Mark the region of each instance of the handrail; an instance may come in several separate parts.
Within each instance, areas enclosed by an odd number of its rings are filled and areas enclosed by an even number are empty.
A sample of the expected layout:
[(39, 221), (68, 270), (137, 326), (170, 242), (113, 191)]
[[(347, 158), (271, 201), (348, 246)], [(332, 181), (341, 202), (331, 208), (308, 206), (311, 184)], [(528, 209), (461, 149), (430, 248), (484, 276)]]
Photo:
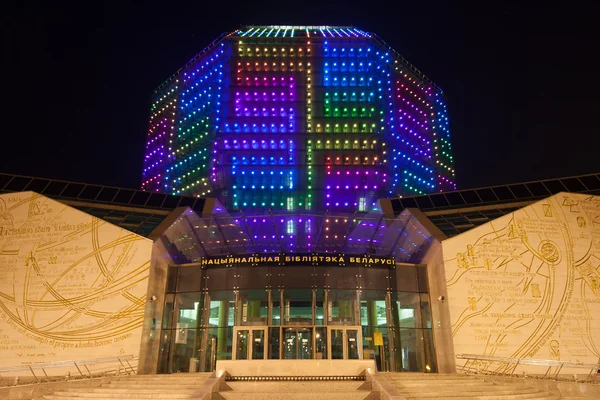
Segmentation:
[[(486, 361), (498, 363), (505, 363), (506, 365), (504, 369), (505, 372), (509, 370), (513, 363), (512, 370), (508, 375), (513, 375), (515, 372), (518, 365), (528, 365), (548, 367), (543, 377), (546, 378), (552, 367), (558, 367), (553, 379), (557, 379), (559, 374), (563, 367), (582, 368), (591, 369), (586, 379), (589, 380), (593, 372), (600, 370), (600, 363), (592, 364), (588, 364), (581, 362), (564, 361), (558, 360), (538, 359), (511, 357), (505, 357), (485, 356), (473, 354), (459, 354), (455, 356), (458, 359), (465, 359), (467, 360), (461, 368), (459, 372), (463, 372), (469, 361), (473, 361), (472, 365), (477, 361)], [(479, 368), (477, 368), (477, 372), (480, 373)], [(491, 370), (490, 373), (495, 374)]]
[[(51, 362), (40, 364), (30, 364), (0, 368), (0, 374), (12, 373), (16, 372), (25, 371), (30, 371), (38, 383), (42, 382), (35, 373), (35, 371), (42, 371), (46, 378), (51, 379), (46, 372), (47, 369), (58, 368), (65, 368), (74, 367), (82, 378), (90, 378), (94, 375), (102, 374), (107, 372), (90, 371), (90, 367), (102, 364), (117, 364), (116, 374), (119, 374), (122, 368), (126, 374), (135, 374), (137, 371), (137, 365), (132, 365), (132, 361), (137, 361), (140, 356), (129, 355), (102, 357), (93, 359), (79, 360), (64, 360)], [(15, 377), (15, 385), (19, 383), (19, 378)], [(71, 372), (69, 371), (66, 376), (69, 379)], [(82, 371), (82, 368), (86, 368), (87, 374)]]

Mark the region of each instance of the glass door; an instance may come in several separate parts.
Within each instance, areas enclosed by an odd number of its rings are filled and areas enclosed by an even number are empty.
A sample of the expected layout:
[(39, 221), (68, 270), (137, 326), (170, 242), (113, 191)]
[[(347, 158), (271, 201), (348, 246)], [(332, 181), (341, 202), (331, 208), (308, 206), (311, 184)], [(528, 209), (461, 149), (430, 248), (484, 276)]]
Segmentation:
[(253, 327), (249, 328), (234, 328), (234, 341), (232, 358), (235, 360), (247, 360), (266, 359), (267, 357), (266, 346), (268, 338), (266, 327), (257, 328)]
[(328, 329), (328, 338), (329, 336), (328, 348), (331, 359), (361, 359), (361, 351), (360, 347), (362, 342), (361, 332), (361, 327), (349, 327), (345, 326), (341, 327), (330, 326)]
[(313, 327), (283, 327), (283, 359), (313, 359)]

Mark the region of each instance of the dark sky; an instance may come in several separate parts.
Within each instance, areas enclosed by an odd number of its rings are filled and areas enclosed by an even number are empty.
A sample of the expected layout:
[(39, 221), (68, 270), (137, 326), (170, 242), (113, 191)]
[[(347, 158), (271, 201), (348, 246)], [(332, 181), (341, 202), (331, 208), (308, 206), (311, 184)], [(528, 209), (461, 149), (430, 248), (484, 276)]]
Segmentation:
[(449, 1), (343, 1), (215, 2), (148, 1), (135, 5), (124, 2), (22, 2), (2, 10), (3, 130), (0, 134), (0, 172), (4, 172), (126, 187), (138, 187), (141, 178), (142, 160), (152, 90), (220, 34), (247, 24), (350, 25), (376, 33), (441, 87), (448, 98), (458, 186), (465, 188), (600, 172), (599, 85), (597, 8), (578, 2), (534, 2), (524, 0), (520, 6), (502, 2), (478, 2), (476, 6), (458, 6)]

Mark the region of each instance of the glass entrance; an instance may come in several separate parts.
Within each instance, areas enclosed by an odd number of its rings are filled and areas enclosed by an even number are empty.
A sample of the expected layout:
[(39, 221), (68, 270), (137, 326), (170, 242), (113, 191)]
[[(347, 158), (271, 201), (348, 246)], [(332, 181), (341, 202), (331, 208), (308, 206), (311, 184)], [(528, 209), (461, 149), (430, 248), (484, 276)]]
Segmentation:
[(361, 327), (346, 327), (348, 326), (338, 327), (328, 327), (328, 335), (330, 339), (328, 343), (329, 354), (331, 355), (331, 359), (361, 359), (361, 351), (360, 347), (362, 342)]
[(283, 359), (313, 359), (313, 327), (283, 327), (283, 350), (282, 348)]
[(234, 331), (233, 359), (238, 360), (247, 360), (266, 359), (267, 357), (266, 346), (268, 337), (267, 332), (267, 328), (261, 328), (235, 328)]

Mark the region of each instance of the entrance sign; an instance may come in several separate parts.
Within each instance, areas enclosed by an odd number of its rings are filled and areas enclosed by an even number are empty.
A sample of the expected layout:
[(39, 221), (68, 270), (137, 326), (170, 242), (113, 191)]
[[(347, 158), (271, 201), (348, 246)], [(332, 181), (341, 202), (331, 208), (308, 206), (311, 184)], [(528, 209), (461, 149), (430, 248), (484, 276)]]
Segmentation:
[(218, 267), (253, 266), (276, 266), (309, 265), (332, 266), (354, 266), (373, 267), (384, 266), (391, 267), (395, 266), (395, 261), (393, 257), (384, 257), (367, 255), (321, 254), (314, 253), (310, 254), (277, 254), (267, 255), (251, 254), (231, 256), (207, 257), (200, 259), (200, 264), (203, 268)]

